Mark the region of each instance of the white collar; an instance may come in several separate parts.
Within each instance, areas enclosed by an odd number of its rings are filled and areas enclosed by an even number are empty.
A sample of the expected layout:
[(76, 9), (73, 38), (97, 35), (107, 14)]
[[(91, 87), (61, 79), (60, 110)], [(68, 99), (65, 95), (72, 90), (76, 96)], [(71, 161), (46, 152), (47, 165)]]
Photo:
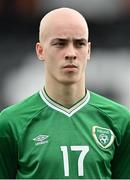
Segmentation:
[(70, 117), (84, 106), (87, 104), (90, 98), (90, 94), (89, 90), (87, 90), (86, 95), (79, 101), (70, 108), (67, 108), (59, 104), (50, 98), (47, 94), (44, 89), (42, 90), (40, 90), (39, 93), (42, 99), (47, 105), (53, 109), (62, 113), (69, 117)]

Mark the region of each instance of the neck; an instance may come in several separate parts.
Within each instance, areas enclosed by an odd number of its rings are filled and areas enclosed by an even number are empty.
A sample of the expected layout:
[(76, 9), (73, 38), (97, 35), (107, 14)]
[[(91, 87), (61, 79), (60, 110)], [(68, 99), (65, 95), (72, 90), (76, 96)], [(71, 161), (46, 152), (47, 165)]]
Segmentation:
[(77, 102), (84, 97), (86, 92), (85, 91), (85, 84), (84, 81), (80, 87), (78, 84), (75, 84), (68, 85), (60, 84), (59, 86), (59, 83), (56, 87), (56, 83), (53, 87), (52, 84), (48, 83), (45, 84), (45, 89), (49, 97), (51, 98), (58, 103), (68, 108), (75, 104)]

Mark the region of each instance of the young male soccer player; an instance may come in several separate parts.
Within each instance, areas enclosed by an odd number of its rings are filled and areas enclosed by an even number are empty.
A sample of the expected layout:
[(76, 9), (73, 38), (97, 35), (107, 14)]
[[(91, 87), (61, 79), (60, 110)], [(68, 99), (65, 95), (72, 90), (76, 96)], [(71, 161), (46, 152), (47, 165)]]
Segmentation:
[(12, 106), (2, 111), (0, 117), (0, 178), (5, 179), (13, 179), (17, 178), (22, 179), (81, 179), (109, 179), (113, 178), (120, 179), (130, 178), (130, 114), (126, 108), (114, 102), (92, 92), (87, 89), (87, 83), (85, 86), (85, 71), (87, 63), (90, 58), (90, 42), (88, 42), (88, 26), (83, 16), (78, 12), (72, 9), (66, 8), (61, 8), (49, 12), (42, 20), (40, 24), (40, 41), (36, 45), (36, 51), (39, 59), (45, 62), (45, 84), (43, 89), (20, 103)]

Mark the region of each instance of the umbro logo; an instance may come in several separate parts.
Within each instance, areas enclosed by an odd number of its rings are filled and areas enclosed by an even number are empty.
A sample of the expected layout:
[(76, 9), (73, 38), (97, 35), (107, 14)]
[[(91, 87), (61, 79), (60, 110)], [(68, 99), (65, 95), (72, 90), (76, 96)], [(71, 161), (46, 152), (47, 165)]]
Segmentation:
[(43, 144), (48, 143), (48, 137), (50, 136), (46, 135), (40, 135), (36, 137), (32, 140), (35, 141), (35, 145), (39, 145)]

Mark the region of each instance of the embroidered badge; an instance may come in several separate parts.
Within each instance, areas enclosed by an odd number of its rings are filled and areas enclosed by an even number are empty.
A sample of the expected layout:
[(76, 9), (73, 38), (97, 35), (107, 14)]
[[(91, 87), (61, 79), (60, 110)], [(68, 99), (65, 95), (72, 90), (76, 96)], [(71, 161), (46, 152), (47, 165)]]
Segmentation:
[(93, 136), (97, 144), (101, 146), (102, 148), (106, 148), (110, 147), (114, 140), (114, 136), (115, 137), (113, 132), (112, 131), (112, 130), (105, 128), (104, 128), (97, 126), (93, 126), (92, 131)]

